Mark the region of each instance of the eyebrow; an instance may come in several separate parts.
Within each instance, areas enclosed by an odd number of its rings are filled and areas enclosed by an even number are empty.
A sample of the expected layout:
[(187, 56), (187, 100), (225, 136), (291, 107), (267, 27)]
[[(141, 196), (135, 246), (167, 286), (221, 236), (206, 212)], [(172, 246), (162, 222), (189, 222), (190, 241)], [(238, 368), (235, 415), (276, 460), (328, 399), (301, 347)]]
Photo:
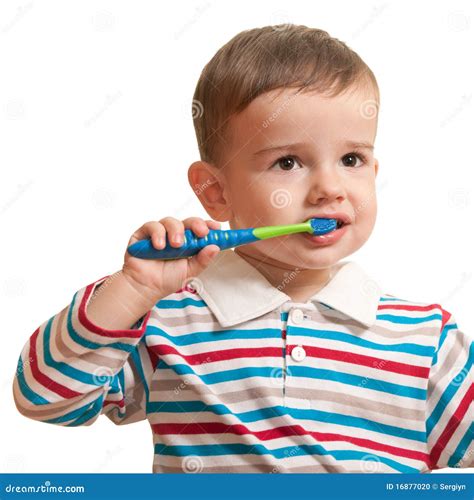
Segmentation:
[[(272, 146), (258, 151), (252, 156), (258, 156), (272, 151), (285, 150), (291, 147), (297, 147), (304, 146), (306, 143), (297, 142), (299, 143), (293, 143), (275, 146)], [(344, 141), (344, 145), (355, 148), (362, 148), (374, 150), (374, 145), (368, 142), (360, 141)]]

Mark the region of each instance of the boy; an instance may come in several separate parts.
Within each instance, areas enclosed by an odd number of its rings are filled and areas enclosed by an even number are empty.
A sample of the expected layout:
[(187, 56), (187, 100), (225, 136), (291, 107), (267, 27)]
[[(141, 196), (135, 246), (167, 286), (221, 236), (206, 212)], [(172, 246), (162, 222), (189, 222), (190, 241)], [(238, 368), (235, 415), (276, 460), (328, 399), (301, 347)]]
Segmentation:
[(13, 387), (16, 406), (23, 416), (63, 426), (91, 425), (102, 413), (119, 426), (146, 419), (152, 427), (155, 450), (153, 472), (425, 472), (443, 467), (473, 467), (472, 370), (473, 341), (457, 327), (454, 317), (441, 306), (404, 300), (385, 293), (354, 261), (341, 261), (368, 241), (376, 220), (375, 180), (379, 166), (373, 151), (378, 117), (379, 93), (375, 76), (357, 54), (324, 31), (294, 24), (245, 30), (224, 45), (206, 65), (197, 84), (193, 104), (198, 110), (194, 120), (201, 159), (189, 167), (188, 180), (213, 221), (192, 217), (182, 221), (169, 217), (147, 223), (133, 234), (128, 245), (149, 236), (156, 248), (163, 248), (165, 235), (176, 248), (186, 227), (200, 236), (220, 227), (218, 221), (228, 221), (231, 229), (297, 223), (313, 217), (337, 218), (344, 226), (320, 238), (297, 234), (265, 240), (223, 251), (211, 244), (191, 258), (172, 261), (146, 261), (125, 254), (122, 269), (75, 292), (71, 303), (43, 324), (32, 335), (21, 354)]

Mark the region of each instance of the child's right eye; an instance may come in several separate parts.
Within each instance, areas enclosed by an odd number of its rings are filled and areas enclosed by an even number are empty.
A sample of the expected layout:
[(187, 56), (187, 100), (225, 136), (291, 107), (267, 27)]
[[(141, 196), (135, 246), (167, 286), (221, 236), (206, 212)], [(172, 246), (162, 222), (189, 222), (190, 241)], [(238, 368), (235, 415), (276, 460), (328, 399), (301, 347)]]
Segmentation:
[(285, 171), (289, 171), (294, 170), (293, 167), (296, 161), (296, 163), (301, 166), (301, 165), (298, 160), (294, 159), (296, 158), (292, 156), (285, 156), (280, 158), (275, 162), (274, 162), (270, 168), (272, 168), (276, 166), (277, 165), (281, 167)]

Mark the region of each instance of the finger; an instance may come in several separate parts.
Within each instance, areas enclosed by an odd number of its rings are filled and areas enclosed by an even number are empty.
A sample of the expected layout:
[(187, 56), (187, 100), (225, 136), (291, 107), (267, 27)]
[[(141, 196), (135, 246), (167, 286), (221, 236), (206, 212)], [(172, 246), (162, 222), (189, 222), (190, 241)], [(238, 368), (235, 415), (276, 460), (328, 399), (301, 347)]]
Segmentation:
[(203, 237), (207, 235), (209, 231), (209, 227), (203, 219), (198, 217), (189, 217), (183, 221), (184, 227), (189, 229), (198, 237)]
[(189, 269), (188, 274), (190, 276), (198, 276), (212, 261), (215, 257), (220, 251), (220, 248), (216, 245), (212, 244), (204, 247), (196, 254), (189, 259), (188, 260), (188, 265)]
[(212, 229), (221, 229), (221, 224), (219, 221), (211, 220), (206, 220), (207, 225)]
[(175, 218), (171, 217), (166, 217), (160, 220), (165, 228), (170, 246), (177, 248), (181, 247), (184, 242), (184, 232), (185, 228), (183, 222)]
[(129, 241), (128, 246), (134, 243), (137, 241), (147, 239), (151, 237), (156, 233), (163, 238), (165, 234), (165, 230), (161, 223), (157, 221), (149, 221), (143, 225), (133, 233)]

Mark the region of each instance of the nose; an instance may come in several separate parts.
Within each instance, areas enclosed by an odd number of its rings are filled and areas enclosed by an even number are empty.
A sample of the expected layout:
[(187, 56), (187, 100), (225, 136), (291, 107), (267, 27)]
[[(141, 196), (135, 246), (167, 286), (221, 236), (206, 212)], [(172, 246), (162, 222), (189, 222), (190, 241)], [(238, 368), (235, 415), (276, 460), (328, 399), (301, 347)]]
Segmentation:
[(345, 198), (345, 189), (342, 179), (334, 166), (322, 166), (319, 168), (315, 169), (309, 182), (310, 188), (308, 196), (309, 201), (313, 204), (317, 204), (324, 200), (331, 202), (336, 200)]

